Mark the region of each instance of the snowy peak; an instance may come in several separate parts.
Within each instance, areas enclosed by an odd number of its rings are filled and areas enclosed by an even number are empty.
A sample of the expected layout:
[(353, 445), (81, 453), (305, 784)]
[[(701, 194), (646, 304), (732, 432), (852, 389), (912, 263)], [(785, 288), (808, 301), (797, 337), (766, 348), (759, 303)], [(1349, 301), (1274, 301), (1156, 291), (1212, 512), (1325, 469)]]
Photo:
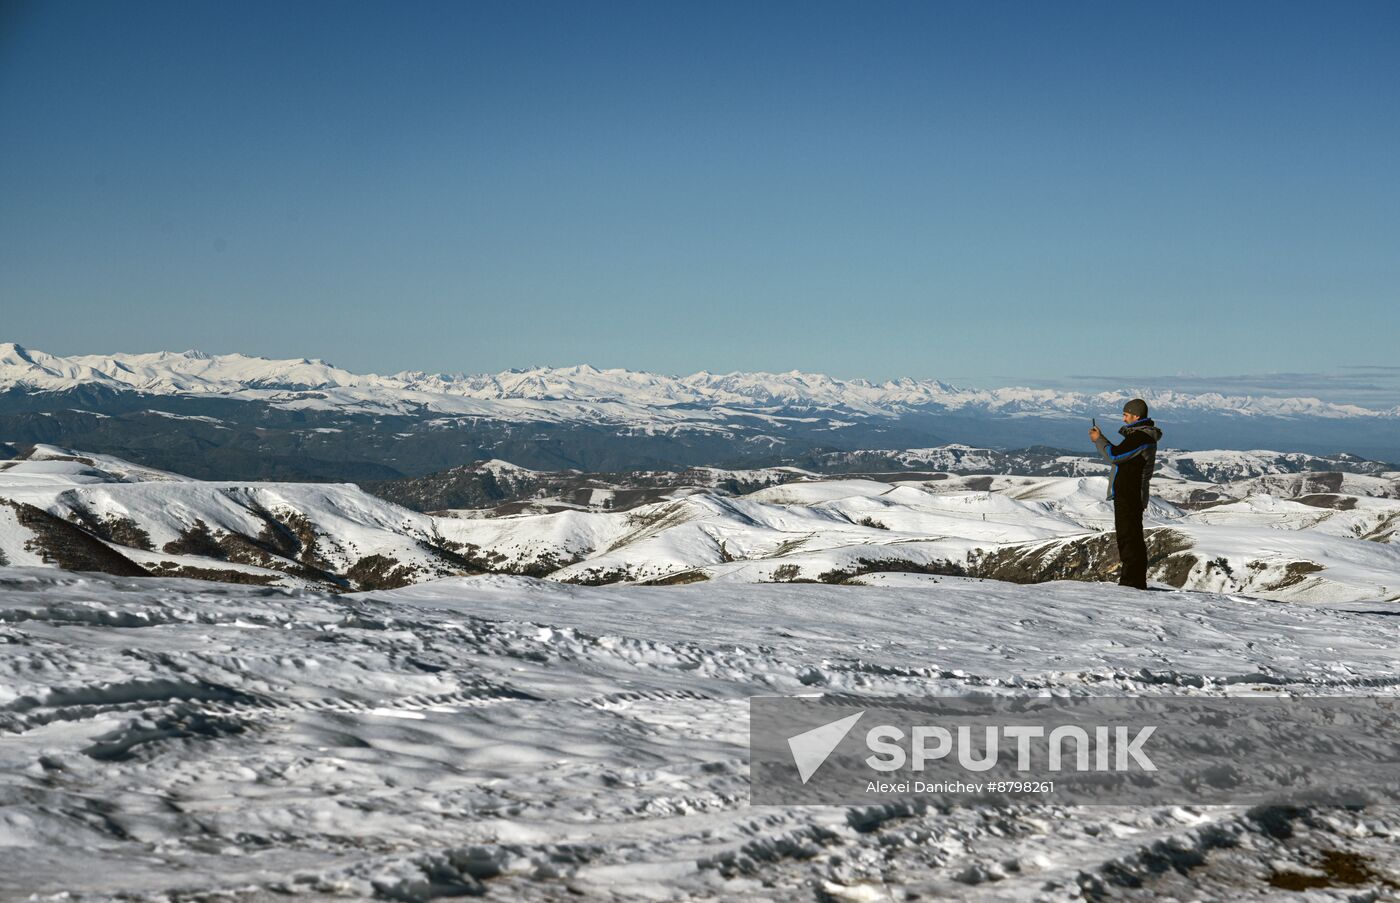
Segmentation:
[(34, 366), (34, 362), (24, 347), (12, 342), (0, 343), (0, 367), (6, 368), (13, 367), (25, 367)]

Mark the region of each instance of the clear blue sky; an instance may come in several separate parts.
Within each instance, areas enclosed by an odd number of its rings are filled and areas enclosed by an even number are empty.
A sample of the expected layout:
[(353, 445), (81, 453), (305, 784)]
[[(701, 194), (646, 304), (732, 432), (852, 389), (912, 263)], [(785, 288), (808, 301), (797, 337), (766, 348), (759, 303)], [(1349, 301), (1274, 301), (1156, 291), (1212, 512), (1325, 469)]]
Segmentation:
[(1393, 387), (1400, 314), (1400, 3), (1162, 2), (676, 3), (0, 2), (0, 338), (59, 353), (193, 348), (327, 359), (354, 370), (467, 370), (581, 362), (662, 371), (798, 368), (874, 379), (906, 374), (983, 384), (1191, 374), (1191, 379), (1274, 374)]

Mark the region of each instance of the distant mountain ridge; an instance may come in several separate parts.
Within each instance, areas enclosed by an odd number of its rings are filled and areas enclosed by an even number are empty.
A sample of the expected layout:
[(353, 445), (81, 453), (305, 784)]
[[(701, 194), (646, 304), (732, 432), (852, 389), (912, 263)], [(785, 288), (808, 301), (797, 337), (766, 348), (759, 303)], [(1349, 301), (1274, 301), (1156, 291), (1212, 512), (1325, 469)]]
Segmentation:
[[(18, 387), (34, 391), (60, 391), (90, 385), (157, 395), (219, 395), (265, 401), (281, 406), (404, 412), (426, 409), (452, 414), (506, 413), (492, 402), (535, 402), (506, 408), (517, 419), (570, 419), (596, 413), (627, 419), (648, 412), (673, 411), (683, 418), (696, 416), (699, 408), (842, 410), (868, 416), (898, 416), (920, 409), (1017, 414), (1080, 416), (1111, 409), (1123, 399), (1123, 393), (1083, 393), (1025, 387), (968, 390), (937, 380), (896, 379), (880, 383), (801, 372), (700, 372), (681, 377), (620, 369), (601, 370), (588, 365), (559, 368), (543, 367), (475, 375), (405, 371), (391, 375), (357, 374), (314, 359), (273, 360), (239, 354), (211, 355), (196, 351), (131, 354), (57, 356), (8, 343), (0, 344), (0, 390)], [(1267, 397), (1141, 390), (1153, 408), (1166, 413), (1196, 411), (1223, 412), (1242, 416), (1351, 418), (1380, 417), (1400, 419), (1400, 407), (1378, 410), (1306, 397)], [(601, 406), (593, 411), (580, 410), (569, 403)]]
[(529, 369), (474, 376), (407, 371), (391, 375), (358, 374), (312, 359), (272, 360), (238, 354), (171, 353), (60, 356), (0, 343), (0, 458), (37, 443), (77, 447), (204, 479), (269, 479), (305, 481), (386, 480), (427, 475), (476, 461), (499, 459), (532, 469), (610, 472), (717, 467), (739, 469), (774, 466), (809, 454), (928, 448), (958, 444), (1008, 450), (1040, 446), (1090, 450), (1085, 431), (1093, 416), (1111, 430), (1127, 394), (1143, 394), (1172, 448), (1261, 449), (1328, 455), (1350, 453), (1374, 460), (1400, 460), (1400, 409), (1375, 410), (1311, 398), (1267, 398), (1138, 390), (1091, 394), (1032, 388), (964, 389), (936, 380), (899, 379), (878, 384), (805, 373), (698, 373), (682, 377), (586, 366)]

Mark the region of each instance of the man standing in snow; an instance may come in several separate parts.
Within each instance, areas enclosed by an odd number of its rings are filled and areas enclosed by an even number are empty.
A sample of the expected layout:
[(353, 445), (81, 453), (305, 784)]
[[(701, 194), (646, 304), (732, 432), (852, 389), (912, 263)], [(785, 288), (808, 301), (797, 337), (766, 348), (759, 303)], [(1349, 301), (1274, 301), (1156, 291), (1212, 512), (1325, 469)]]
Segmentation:
[(1142, 521), (1149, 500), (1149, 484), (1155, 464), (1155, 451), (1163, 432), (1148, 417), (1148, 406), (1144, 400), (1135, 398), (1125, 404), (1123, 412), (1122, 442), (1116, 445), (1110, 443), (1095, 424), (1088, 433), (1100, 453), (1112, 466), (1109, 476), (1108, 498), (1114, 502), (1115, 527), (1120, 561), (1120, 585), (1146, 589), (1147, 556)]

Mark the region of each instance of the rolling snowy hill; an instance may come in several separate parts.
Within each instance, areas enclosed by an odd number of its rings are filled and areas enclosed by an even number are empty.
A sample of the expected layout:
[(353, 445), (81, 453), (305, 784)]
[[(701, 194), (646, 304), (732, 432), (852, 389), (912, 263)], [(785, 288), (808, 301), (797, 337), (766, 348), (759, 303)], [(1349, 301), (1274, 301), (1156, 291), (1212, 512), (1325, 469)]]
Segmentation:
[[(658, 499), (683, 487), (722, 489), (738, 495), (786, 482), (841, 475), (883, 480), (943, 479), (949, 475), (1094, 476), (1106, 474), (1108, 465), (1096, 454), (1071, 454), (1059, 449), (1037, 448), (1009, 451), (954, 444), (935, 448), (814, 453), (797, 457), (780, 466), (741, 469), (708, 467), (614, 473), (533, 470), (497, 460), (476, 462), (420, 477), (362, 483), (371, 492), (421, 512), (452, 508), (494, 508), (498, 514), (573, 508), (621, 510)], [(1377, 476), (1379, 488), (1389, 485), (1381, 475), (1398, 470), (1395, 466), (1347, 455), (1325, 457), (1263, 450), (1186, 452), (1163, 448), (1157, 457), (1166, 478), (1220, 484), (1256, 477), (1279, 477), (1283, 488), (1304, 486), (1287, 478), (1311, 480), (1316, 491), (1340, 489), (1344, 474), (1347, 487), (1367, 485), (1359, 476)], [(1212, 490), (1201, 490), (1213, 500), (1221, 496)], [(1362, 494), (1386, 494), (1382, 489)]]
[(436, 534), (434, 519), (372, 497), (354, 485), (197, 481), (133, 466), (112, 458), (41, 445), (23, 460), (0, 463), (0, 562), (12, 565), (49, 564), (71, 570), (94, 570), (127, 575), (152, 573), (250, 584), (360, 588), (406, 583), (471, 570)]
[[(1036, 476), (901, 472), (833, 477), (792, 469), (738, 472), (704, 470), (636, 476), (645, 488), (556, 480), (497, 461), (476, 471), (535, 495), (500, 505), (427, 514), (403, 508), (348, 484), (188, 480), (107, 457), (41, 445), (25, 458), (0, 463), (0, 556), (11, 565), (42, 565), (131, 576), (149, 574), (344, 591), (392, 588), (450, 575), (500, 572), (574, 583), (804, 582), (869, 583), (894, 579), (887, 575), (964, 576), (1023, 583), (1113, 579), (1117, 564), (1104, 476)], [(1392, 541), (1400, 524), (1400, 472), (1267, 474), (1275, 455), (1212, 453), (1231, 472), (1266, 474), (1223, 484), (1185, 479), (1176, 468), (1181, 459), (1167, 452), (1147, 521), (1152, 579), (1165, 586), (1239, 593), (1281, 600), (1391, 600), (1400, 595), (1400, 548)], [(565, 486), (565, 497), (544, 495), (550, 485)]]

